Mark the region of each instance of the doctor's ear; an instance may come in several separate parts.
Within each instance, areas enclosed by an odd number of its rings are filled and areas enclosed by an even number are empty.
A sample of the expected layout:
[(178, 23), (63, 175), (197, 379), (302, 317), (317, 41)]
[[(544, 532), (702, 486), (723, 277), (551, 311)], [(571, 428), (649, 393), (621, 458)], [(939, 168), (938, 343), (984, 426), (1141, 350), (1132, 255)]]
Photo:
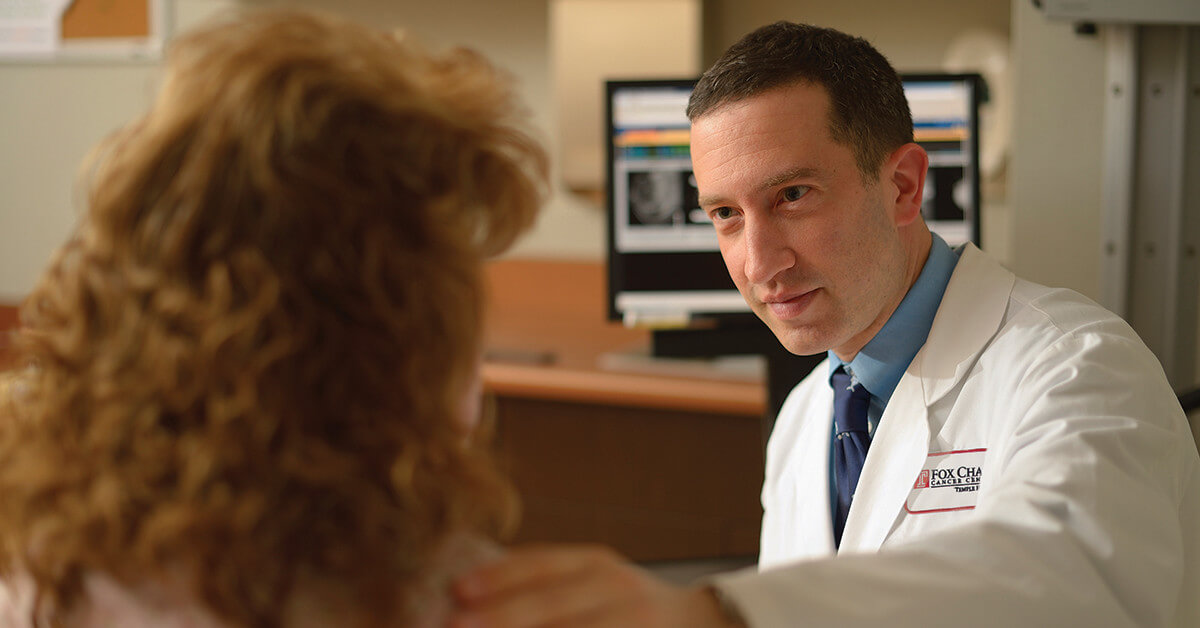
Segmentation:
[(883, 170), (884, 179), (882, 183), (891, 184), (889, 190), (894, 190), (895, 197), (891, 199), (894, 205), (894, 216), (897, 227), (908, 225), (919, 217), (928, 165), (928, 156), (924, 149), (915, 143), (908, 143), (895, 150), (885, 163)]

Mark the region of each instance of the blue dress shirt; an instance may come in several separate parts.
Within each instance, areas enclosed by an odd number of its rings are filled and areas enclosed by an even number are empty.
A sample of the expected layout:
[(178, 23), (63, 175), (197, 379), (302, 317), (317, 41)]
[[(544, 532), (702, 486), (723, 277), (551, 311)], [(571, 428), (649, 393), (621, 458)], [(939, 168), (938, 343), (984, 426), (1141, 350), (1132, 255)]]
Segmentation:
[[(868, 417), (869, 432), (873, 433), (888, 402), (908, 366), (925, 343), (944, 293), (959, 257), (959, 253), (949, 247), (945, 241), (935, 233), (926, 263), (913, 285), (886, 323), (848, 364), (829, 351), (829, 376), (842, 365), (854, 381), (861, 382), (871, 396)], [(837, 493), (832, 453), (830, 457), (831, 513), (836, 511)], [(831, 419), (831, 449), (834, 438)]]

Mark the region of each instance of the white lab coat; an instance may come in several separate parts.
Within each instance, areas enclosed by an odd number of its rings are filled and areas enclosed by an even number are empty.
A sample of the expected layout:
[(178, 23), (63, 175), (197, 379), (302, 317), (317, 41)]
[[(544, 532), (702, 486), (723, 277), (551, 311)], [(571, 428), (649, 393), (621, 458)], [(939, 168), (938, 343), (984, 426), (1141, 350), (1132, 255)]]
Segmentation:
[[(832, 399), (824, 364), (796, 387), (783, 406), (768, 446), (759, 572), (747, 571), (716, 578), (717, 589), (743, 613), (750, 626), (888, 626), (1143, 626), (1200, 627), (1200, 462), (1187, 422), (1156, 358), (1123, 321), (1074, 292), (1039, 286), (1019, 279), (969, 245), (962, 252), (926, 342), (899, 383), (876, 429), (836, 559), (832, 540), (828, 474)], [(944, 484), (932, 489), (928, 470)]]

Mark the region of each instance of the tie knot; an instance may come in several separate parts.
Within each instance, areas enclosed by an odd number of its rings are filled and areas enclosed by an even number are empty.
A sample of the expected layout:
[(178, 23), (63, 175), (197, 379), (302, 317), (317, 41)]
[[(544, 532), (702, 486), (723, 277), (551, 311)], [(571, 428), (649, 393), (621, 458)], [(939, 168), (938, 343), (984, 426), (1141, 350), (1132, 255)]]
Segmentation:
[(862, 384), (858, 382), (852, 382), (852, 377), (839, 367), (831, 377), (831, 384), (836, 394), (844, 394), (859, 398), (869, 399), (870, 394)]

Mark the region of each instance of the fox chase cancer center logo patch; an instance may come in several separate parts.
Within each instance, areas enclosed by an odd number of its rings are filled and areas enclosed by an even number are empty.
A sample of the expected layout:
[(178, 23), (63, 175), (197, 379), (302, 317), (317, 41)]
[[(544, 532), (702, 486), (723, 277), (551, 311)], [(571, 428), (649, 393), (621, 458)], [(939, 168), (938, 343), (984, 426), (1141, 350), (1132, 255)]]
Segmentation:
[(977, 500), (978, 490), (984, 474), (983, 463), (987, 448), (930, 453), (914, 484), (905, 505), (907, 512), (911, 514), (921, 514), (974, 509)]

